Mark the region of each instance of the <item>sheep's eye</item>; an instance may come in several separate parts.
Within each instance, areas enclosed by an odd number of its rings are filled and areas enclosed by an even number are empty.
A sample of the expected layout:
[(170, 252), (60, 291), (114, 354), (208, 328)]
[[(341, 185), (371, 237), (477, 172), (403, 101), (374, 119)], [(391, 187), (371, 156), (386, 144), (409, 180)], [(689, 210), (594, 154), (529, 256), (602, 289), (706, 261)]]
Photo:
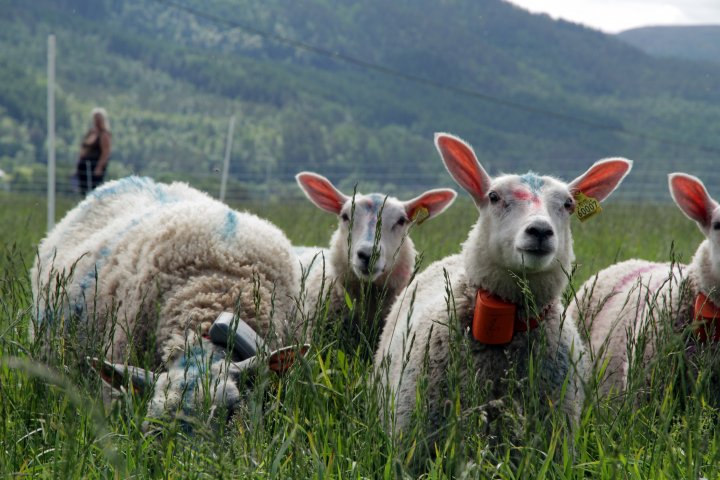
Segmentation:
[(400, 226), (400, 227), (404, 226), (407, 222), (407, 219), (403, 217), (400, 217), (396, 223), (396, 226)]
[(491, 203), (493, 204), (497, 203), (500, 199), (500, 197), (495, 191), (491, 191), (490, 193), (489, 191), (488, 197)]
[(569, 197), (569, 198), (566, 199), (564, 203), (564, 208), (569, 212), (570, 212), (574, 211), (575, 205), (575, 203), (573, 199)]
[(344, 222), (348, 222), (349, 220), (349, 216), (345, 213), (344, 212), (341, 216), (341, 218)]
[(720, 230), (720, 222), (714, 222), (712, 226), (713, 228), (713, 230)]

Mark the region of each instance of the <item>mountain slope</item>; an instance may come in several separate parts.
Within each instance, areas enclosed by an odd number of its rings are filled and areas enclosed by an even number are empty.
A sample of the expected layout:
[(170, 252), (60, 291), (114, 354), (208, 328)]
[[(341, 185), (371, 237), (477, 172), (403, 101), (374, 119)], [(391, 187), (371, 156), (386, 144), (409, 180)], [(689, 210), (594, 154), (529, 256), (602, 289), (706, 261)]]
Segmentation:
[[(87, 112), (95, 103), (108, 107), (114, 131), (113, 175), (135, 171), (163, 178), (181, 178), (215, 185), (221, 165), (227, 120), (234, 113), (238, 118), (231, 168), (236, 184), (252, 194), (267, 177), (286, 183), (300, 169), (319, 169), (350, 188), (360, 179), (363, 189), (399, 184), (414, 189), (448, 181), (432, 147), (433, 131), (451, 131), (469, 139), (492, 172), (529, 169), (573, 176), (598, 157), (621, 155), (636, 159), (636, 191), (665, 192), (664, 172), (681, 167), (699, 173), (720, 149), (702, 150), (719, 142), (720, 90), (716, 84), (720, 66), (654, 58), (613, 37), (576, 25), (529, 13), (496, 0), (397, 1), (302, 0), (254, 2), (241, 8), (228, 0), (178, 0), (178, 4), (163, 0), (40, 0), (22, 3), (0, 0), (0, 62), (39, 85), (32, 95), (36, 106), (18, 114), (11, 98), (0, 96), (0, 151), (0, 167), (19, 178), (20, 164), (38, 166), (29, 175), (42, 176), (43, 136), (28, 140), (31, 125), (43, 125), (42, 98), (46, 34), (55, 32), (58, 43), (58, 98), (61, 103), (59, 156), (65, 169), (71, 168)], [(278, 35), (373, 64), (349, 63), (283, 42)], [(29, 83), (17, 79), (18, 89)]]
[(720, 26), (713, 25), (705, 26), (669, 26), (647, 27), (628, 30), (617, 34), (620, 39), (652, 55), (662, 57), (668, 57), (711, 62), (720, 64)]

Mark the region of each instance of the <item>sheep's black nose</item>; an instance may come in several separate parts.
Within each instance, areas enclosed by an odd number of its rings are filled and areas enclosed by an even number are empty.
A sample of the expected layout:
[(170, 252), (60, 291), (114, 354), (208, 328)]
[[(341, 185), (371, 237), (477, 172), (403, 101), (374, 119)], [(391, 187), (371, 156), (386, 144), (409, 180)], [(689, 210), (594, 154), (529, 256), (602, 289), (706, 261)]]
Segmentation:
[(371, 251), (369, 250), (360, 250), (356, 253), (358, 257), (365, 267), (369, 266), (371, 255)]
[(536, 221), (526, 228), (525, 233), (531, 237), (535, 238), (539, 243), (553, 236), (554, 232), (551, 225), (547, 222), (543, 221)]

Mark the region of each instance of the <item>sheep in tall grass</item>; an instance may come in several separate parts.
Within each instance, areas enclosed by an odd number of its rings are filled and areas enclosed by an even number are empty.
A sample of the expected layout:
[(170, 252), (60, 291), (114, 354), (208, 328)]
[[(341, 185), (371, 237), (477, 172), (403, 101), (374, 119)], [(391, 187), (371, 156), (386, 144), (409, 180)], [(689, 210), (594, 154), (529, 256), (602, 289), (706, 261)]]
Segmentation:
[[(148, 412), (150, 418), (192, 412), (196, 401), (209, 397), (213, 404), (232, 408), (240, 396), (238, 380), (242, 367), (224, 360), (240, 360), (233, 356), (226, 358), (226, 344), (232, 341), (207, 337), (217, 317), (224, 312), (234, 312), (274, 349), (283, 343), (279, 335), (286, 328), (285, 321), (292, 316), (301, 273), (288, 238), (270, 222), (249, 213), (237, 212), (184, 183), (160, 184), (146, 178), (130, 177), (103, 185), (70, 211), (42, 241), (31, 274), (36, 319), (31, 334), (41, 336), (52, 330), (77, 327), (72, 336), (78, 339), (81, 350), (98, 352), (110, 363), (96, 365), (104, 376), (125, 371), (119, 367), (147, 359), (164, 373), (154, 376), (132, 368), (127, 371), (138, 389), (149, 386), (142, 380), (155, 377), (155, 388)], [(209, 383), (201, 378), (207, 371), (210, 375)], [(117, 387), (118, 377), (111, 381)]]
[[(581, 193), (602, 202), (615, 189), (631, 168), (631, 162), (620, 157), (598, 161), (586, 172), (568, 184), (555, 178), (533, 174), (489, 176), (479, 162), (470, 145), (450, 134), (435, 134), (435, 144), (448, 171), (455, 181), (470, 194), (479, 212), (479, 217), (460, 253), (435, 262), (413, 280), (390, 311), (375, 359), (375, 370), (382, 393), (388, 397), (388, 422), (394, 425), (395, 433), (407, 438), (420, 421), (430, 443), (452, 427), (447, 422), (452, 411), (461, 416), (485, 409), (487, 421), (494, 423), (508, 391), (507, 375), (514, 371), (519, 379), (528, 376), (531, 366), (539, 372), (538, 394), (544, 407), (556, 406), (573, 421), (577, 421), (584, 398), (582, 380), (586, 365), (584, 346), (572, 318), (564, 316), (561, 296), (567, 284), (567, 273), (574, 258), (569, 220), (576, 207), (575, 197)], [(460, 396), (452, 402), (450, 378), (460, 382)], [(488, 400), (487, 404), (477, 405), (470, 403), (483, 396)], [(466, 353), (456, 353), (454, 345), (466, 345)], [(477, 396), (465, 394), (473, 388), (485, 391)], [(513, 391), (514, 398), (531, 392)], [(425, 404), (426, 412), (416, 407)]]
[[(336, 328), (339, 321), (344, 340), (365, 341), (370, 353), (374, 353), (382, 326), (389, 307), (397, 295), (407, 284), (415, 268), (416, 250), (408, 234), (412, 223), (418, 224), (441, 213), (453, 203), (457, 193), (450, 189), (436, 189), (428, 191), (406, 202), (380, 193), (349, 196), (338, 190), (326, 177), (310, 172), (301, 172), (296, 177), (298, 184), (311, 202), (322, 210), (338, 216), (339, 224), (331, 238), (329, 249), (307, 248), (300, 252), (300, 259), (306, 271), (303, 312), (305, 320), (299, 327), (309, 338), (318, 324), (326, 323), (328, 328)], [(347, 298), (352, 303), (352, 310), (348, 305)]]
[(720, 245), (720, 209), (717, 202), (711, 198), (702, 182), (696, 177), (681, 173), (669, 174), (669, 188), (673, 199), (682, 212), (696, 223), (706, 238), (699, 246), (690, 264), (658, 263), (634, 259), (618, 263), (603, 270), (585, 282), (577, 292), (577, 301), (570, 305), (569, 310), (579, 318), (584, 331), (588, 334), (590, 347), (597, 373), (602, 373), (598, 389), (601, 396), (624, 392), (628, 386), (630, 370), (635, 366), (644, 367), (655, 358), (659, 340), (688, 328), (695, 330), (696, 338), (702, 342), (710, 336), (716, 341), (720, 340), (720, 329), (717, 322), (720, 317)]

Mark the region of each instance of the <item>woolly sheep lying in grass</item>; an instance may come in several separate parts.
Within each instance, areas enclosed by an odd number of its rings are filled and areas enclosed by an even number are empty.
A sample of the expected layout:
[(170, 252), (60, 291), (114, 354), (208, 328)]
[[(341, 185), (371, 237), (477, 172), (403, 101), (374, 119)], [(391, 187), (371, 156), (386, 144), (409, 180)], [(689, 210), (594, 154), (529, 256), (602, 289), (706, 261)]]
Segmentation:
[[(430, 451), (438, 433), (450, 428), (448, 416), (452, 410), (461, 415), (487, 407), (490, 417), (497, 400), (507, 395), (506, 375), (514, 369), (521, 377), (528, 375), (531, 359), (539, 374), (538, 394), (546, 408), (548, 404), (557, 406), (572, 420), (577, 421), (584, 398), (582, 379), (585, 368), (584, 346), (572, 318), (564, 318), (561, 296), (567, 284), (567, 274), (574, 259), (569, 220), (576, 207), (575, 194), (582, 193), (601, 201), (610, 195), (631, 168), (631, 161), (619, 158), (598, 161), (585, 173), (569, 184), (548, 176), (538, 176), (532, 173), (491, 178), (479, 163), (472, 148), (462, 140), (449, 134), (436, 134), (435, 144), (452, 178), (472, 196), (480, 215), (460, 253), (434, 263), (414, 279), (390, 311), (375, 359), (375, 369), (383, 396), (389, 394), (387, 422), (394, 425), (395, 434), (412, 435), (413, 419), (420, 419), (429, 435)], [(460, 393), (456, 404), (448, 398), (450, 374), (467, 384), (480, 389), (489, 384), (488, 406), (467, 404), (469, 396)], [(455, 341), (466, 342), (469, 355), (455, 354), (451, 346)], [(426, 405), (427, 412), (417, 410), (417, 404)], [(412, 437), (420, 443), (429, 439)], [(451, 362), (451, 357), (457, 357), (455, 367)], [(529, 393), (515, 391), (516, 396)], [(527, 282), (523, 288), (519, 278)]]
[[(441, 213), (453, 203), (457, 193), (450, 189), (430, 190), (407, 202), (379, 193), (349, 196), (342, 193), (326, 177), (310, 172), (301, 172), (296, 177), (298, 184), (312, 203), (322, 210), (338, 216), (339, 224), (330, 241), (330, 249), (315, 247), (299, 249), (301, 264), (308, 270), (304, 286), (304, 313), (306, 321), (298, 327), (310, 339), (316, 323), (329, 321), (331, 329), (339, 321), (343, 321), (342, 332), (356, 341), (365, 339), (370, 352), (374, 353), (386, 314), (395, 297), (407, 284), (415, 268), (416, 249), (408, 234), (412, 223), (418, 224)], [(346, 292), (354, 307), (350, 312), (346, 302)]]
[(695, 221), (706, 238), (699, 246), (690, 265), (651, 262), (635, 259), (622, 262), (603, 270), (583, 284), (577, 294), (577, 302), (570, 305), (569, 309), (579, 320), (588, 334), (591, 353), (597, 369), (603, 369), (598, 388), (600, 394), (622, 393), (628, 386), (628, 376), (631, 363), (640, 361), (644, 366), (654, 358), (658, 340), (673, 330), (679, 332), (689, 327), (697, 332), (701, 341), (711, 334), (715, 341), (720, 340), (720, 331), (716, 322), (720, 317), (720, 237), (720, 209), (717, 202), (711, 198), (702, 182), (696, 177), (681, 173), (669, 174), (669, 187), (673, 200), (687, 217)]
[[(201, 399), (209, 397), (212, 404), (232, 409), (240, 397), (238, 377), (247, 364), (239, 367), (226, 358), (226, 342), (217, 343), (207, 337), (216, 318), (223, 312), (235, 312), (272, 347), (279, 347), (286, 320), (291, 317), (298, 290), (300, 271), (289, 241), (281, 231), (269, 222), (249, 213), (238, 212), (183, 183), (161, 184), (146, 178), (131, 177), (109, 183), (96, 190), (66, 215), (41, 243), (31, 274), (34, 303), (37, 309), (31, 335), (44, 335), (51, 330), (68, 327), (70, 318), (76, 319), (80, 348), (102, 353), (110, 363), (95, 365), (113, 385), (119, 386), (118, 378), (109, 378), (113, 373), (123, 375), (124, 366), (148, 357), (164, 373), (154, 376), (132, 367), (127, 371), (136, 388), (144, 388), (144, 380), (154, 378), (155, 388), (148, 409), (148, 417), (171, 416), (178, 412), (189, 413)], [(209, 383), (200, 381), (206, 371), (211, 373)]]

